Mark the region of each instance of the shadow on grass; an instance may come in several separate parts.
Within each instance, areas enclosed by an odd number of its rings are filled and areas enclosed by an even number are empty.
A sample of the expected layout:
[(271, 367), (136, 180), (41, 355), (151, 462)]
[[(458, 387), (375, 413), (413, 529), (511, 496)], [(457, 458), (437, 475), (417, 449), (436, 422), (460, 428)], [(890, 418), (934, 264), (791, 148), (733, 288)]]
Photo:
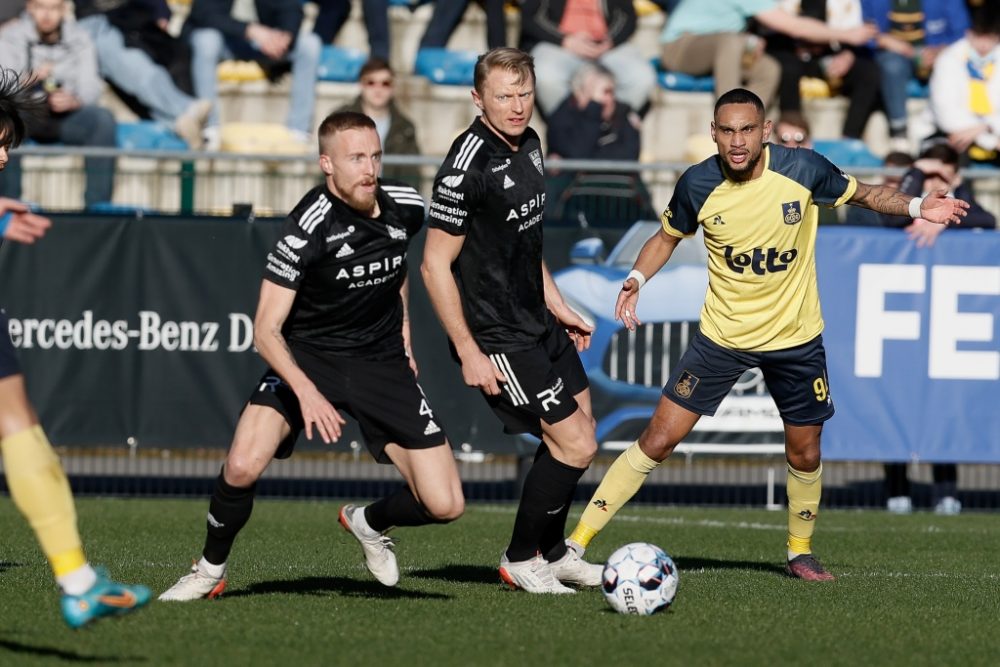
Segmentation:
[[(146, 662), (147, 658), (139, 656), (116, 656), (86, 655), (79, 653), (46, 646), (34, 646), (0, 638), (0, 659), (8, 652), (17, 655), (33, 656), (51, 658), (74, 662), (101, 664)], [(4, 660), (0, 660), (4, 664), (13, 664)]]
[(437, 593), (408, 590), (395, 587), (387, 587), (373, 581), (363, 581), (339, 577), (307, 577), (299, 579), (262, 582), (255, 583), (238, 590), (224, 593), (224, 599), (257, 595), (280, 594), (319, 595), (331, 593), (347, 597), (356, 597), (390, 599), (451, 599), (449, 595)]
[(708, 558), (692, 558), (681, 557), (673, 558), (682, 577), (685, 570), (745, 570), (765, 572), (775, 574), (785, 575), (784, 567), (775, 563), (768, 562), (733, 560), (724, 560)]
[(412, 572), (410, 576), (421, 578), (441, 580), (451, 582), (481, 584), (499, 584), (499, 577), (497, 568), (493, 567), (472, 565), (448, 565), (448, 566), (432, 569), (419, 570)]

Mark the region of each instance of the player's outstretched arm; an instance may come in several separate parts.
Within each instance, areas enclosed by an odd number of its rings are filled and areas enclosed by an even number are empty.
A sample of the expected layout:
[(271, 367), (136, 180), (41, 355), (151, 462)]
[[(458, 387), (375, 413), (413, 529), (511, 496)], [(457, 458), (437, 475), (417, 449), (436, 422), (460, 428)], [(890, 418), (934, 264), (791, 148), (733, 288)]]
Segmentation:
[(444, 329), (454, 345), (460, 359), (464, 381), (468, 386), (477, 387), (489, 395), (500, 395), (499, 382), (506, 382), (506, 377), (480, 349), (473, 336), (465, 319), (458, 287), (450, 268), (457, 258), (464, 244), (464, 237), (451, 235), (439, 229), (429, 228), (427, 234), (421, 273), (433, 306)]
[(616, 301), (615, 312), (615, 318), (621, 321), (630, 330), (634, 330), (641, 322), (637, 316), (637, 307), (639, 291), (643, 284), (663, 267), (669, 259), (681, 238), (668, 234), (661, 228), (644, 244), (638, 255), (632, 270), (626, 279)]
[(566, 303), (546, 264), (542, 261), (543, 284), (545, 301), (548, 308), (564, 328), (580, 353), (590, 347), (591, 335), (594, 329), (593, 324), (587, 322), (574, 310)]
[(848, 202), (880, 213), (924, 219), (938, 224), (959, 224), (969, 208), (969, 202), (947, 196), (947, 192), (943, 189), (934, 191), (922, 198), (916, 198), (890, 187), (866, 184), (859, 181), (854, 194)]
[(22, 202), (7, 198), (0, 198), (0, 236), (5, 239), (25, 244), (32, 244), (44, 235), (51, 226), (51, 222), (48, 218), (32, 213), (27, 205)]
[(262, 357), (294, 391), (299, 401), (305, 426), (306, 436), (311, 439), (314, 426), (325, 443), (335, 442), (341, 435), (341, 428), (345, 421), (314, 385), (297, 364), (282, 334), (282, 327), (292, 307), (296, 294), (293, 290), (263, 279), (254, 324), (254, 343)]

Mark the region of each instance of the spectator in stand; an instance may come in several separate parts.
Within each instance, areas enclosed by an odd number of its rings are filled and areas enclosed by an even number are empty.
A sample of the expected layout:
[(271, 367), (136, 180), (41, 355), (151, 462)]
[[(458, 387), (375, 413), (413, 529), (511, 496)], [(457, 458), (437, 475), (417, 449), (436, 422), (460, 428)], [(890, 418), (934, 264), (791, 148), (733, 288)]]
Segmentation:
[(809, 123), (800, 110), (783, 111), (774, 129), (774, 136), (777, 143), (790, 148), (800, 147), (813, 148)]
[[(386, 61), (390, 61), (390, 40), (388, 10), (388, 0), (362, 0), (364, 20), (368, 34), (370, 56)], [(350, 0), (316, 0), (319, 10), (314, 25), (314, 32), (324, 44), (331, 44), (349, 17), (352, 4)], [(447, 5), (456, 0), (447, 0)]]
[(122, 92), (126, 103), (137, 102), (148, 117), (169, 127), (186, 142), (193, 151), (202, 147), (202, 133), (212, 107), (209, 100), (198, 100), (182, 91), (176, 84), (167, 66), (177, 57), (189, 74), (183, 78), (190, 82), (190, 59), (185, 44), (168, 33), (167, 28), (171, 12), (166, 0), (75, 0), (75, 12), (79, 25), (88, 32), (96, 49), (99, 72), (103, 78)]
[[(416, 155), (420, 153), (415, 127), (412, 121), (400, 111), (394, 99), (394, 74), (389, 64), (380, 58), (370, 58), (361, 68), (359, 78), (361, 89), (360, 95), (351, 103), (342, 107), (336, 111), (353, 111), (363, 113), (374, 120), (382, 149), (386, 155)], [(420, 168), (411, 166), (384, 166), (382, 168), (381, 178), (401, 180), (419, 188), (420, 184)]]
[(763, 28), (795, 38), (821, 42), (837, 42), (850, 45), (864, 44), (875, 35), (874, 28), (865, 26), (848, 29), (833, 28), (822, 21), (788, 12), (781, 8), (777, 0), (682, 0), (669, 16), (661, 36), (661, 64), (667, 69), (696, 76), (714, 75), (716, 96), (736, 88), (745, 87), (758, 95), (767, 106), (773, 101), (781, 75), (780, 67), (775, 59), (764, 52), (765, 42), (755, 35), (748, 33), (748, 21), (752, 19)]
[(969, 25), (968, 11), (964, 3), (953, 0), (861, 0), (864, 20), (878, 25), (875, 56), (881, 75), (881, 94), (890, 129), (890, 149), (902, 151), (908, 150), (907, 83), (915, 77), (924, 82), (928, 81), (935, 61), (941, 50), (962, 38)]
[[(960, 230), (978, 228), (995, 229), (997, 220), (974, 200), (972, 187), (964, 181), (959, 170), (959, 153), (945, 141), (933, 143), (921, 153), (910, 169), (903, 176), (899, 186), (899, 191), (912, 196), (924, 196), (935, 190), (945, 190), (951, 196), (965, 200), (970, 205), (962, 224), (953, 227)], [(912, 219), (907, 217), (882, 215), (881, 226), (901, 228), (915, 241), (918, 247), (931, 247), (942, 230), (929, 228), (934, 224), (920, 218)]]
[(936, 58), (930, 82), (930, 109), (939, 135), (945, 136), (952, 147), (972, 162), (1000, 165), (1000, 67), (1000, 9), (994, 1), (970, 9), (970, 27), (964, 38), (944, 49)]
[[(571, 84), (572, 92), (550, 116), (547, 126), (548, 157), (555, 158), (612, 161), (638, 161), (641, 147), (641, 121), (638, 115), (628, 104), (617, 99), (614, 75), (599, 62), (586, 63), (575, 73)], [(624, 176), (630, 180), (622, 186), (632, 195), (636, 210), (630, 210), (620, 206), (622, 215), (633, 220), (642, 217), (655, 217), (647, 188), (635, 172), (616, 173), (617, 178)], [(576, 171), (563, 171), (549, 175), (546, 180), (547, 200), (553, 208), (553, 213), (560, 208), (556, 204), (560, 197), (569, 194), (578, 175)], [(600, 178), (600, 174), (589, 173), (589, 176)]]
[[(471, 0), (439, 0), (434, 3), (433, 13), (419, 45), (420, 48), (445, 48), (451, 36), (461, 21)], [(504, 11), (505, 0), (478, 0), (486, 14), (487, 44), (488, 49), (506, 46), (506, 21)]]
[(205, 133), (206, 148), (217, 151), (221, 138), (216, 67), (221, 60), (233, 57), (258, 61), (265, 71), (281, 71), (290, 64), (292, 76), (289, 111), (286, 122), (294, 141), (306, 143), (311, 135), (317, 73), (322, 46), (320, 39), (315, 33), (299, 33), (303, 15), (301, 2), (285, 0), (254, 0), (255, 19), (248, 22), (235, 18), (232, 14), (234, 0), (194, 0), (183, 31), (192, 46), (192, 76), (197, 97), (212, 101), (216, 106), (211, 113)]
[(614, 74), (604, 66), (596, 62), (586, 64), (575, 72), (572, 82), (572, 92), (550, 116), (547, 128), (547, 144), (550, 158), (634, 161), (639, 159), (641, 143), (640, 136), (641, 122), (637, 114), (627, 103), (617, 100)]
[[(40, 143), (61, 143), (74, 146), (111, 147), (116, 146), (116, 122), (110, 111), (97, 105), (104, 85), (99, 75), (94, 46), (86, 32), (74, 22), (66, 19), (69, 9), (67, 0), (28, 0), (25, 14), (6, 24), (0, 33), (0, 63), (37, 81), (37, 95), (44, 98), (44, 109), (38, 116), (28, 118), (28, 138)], [(87, 207), (112, 200), (115, 158), (97, 157), (85, 159), (86, 182), (84, 202)], [(0, 182), (0, 195), (19, 199), (21, 191), (20, 158), (12, 156)]]
[(634, 109), (641, 110), (645, 108), (656, 81), (655, 69), (635, 45), (628, 42), (635, 31), (637, 19), (632, 0), (523, 0), (520, 49), (533, 55), (536, 75), (535, 92), (540, 109), (546, 115), (552, 113), (570, 93), (570, 83), (575, 72), (587, 62), (599, 62), (613, 73), (618, 87), (618, 97)]
[[(833, 92), (845, 93), (849, 98), (849, 104), (842, 131), (844, 137), (856, 139), (861, 137), (868, 120), (879, 104), (879, 75), (871, 53), (866, 47), (851, 48), (840, 44), (838, 40), (801, 39), (778, 33), (767, 35), (767, 52), (781, 64), (781, 76), (778, 94), (781, 112), (801, 111), (800, 81), (804, 76), (825, 80)], [(864, 29), (860, 0), (779, 0), (779, 6), (788, 13), (825, 22), (830, 29), (846, 31)]]

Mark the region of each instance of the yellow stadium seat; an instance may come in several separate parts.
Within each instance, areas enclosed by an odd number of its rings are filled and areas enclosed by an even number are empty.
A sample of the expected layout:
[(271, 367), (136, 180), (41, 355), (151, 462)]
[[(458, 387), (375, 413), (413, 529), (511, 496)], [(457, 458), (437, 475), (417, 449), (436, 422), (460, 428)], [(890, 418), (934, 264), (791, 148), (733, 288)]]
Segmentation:
[(310, 143), (305, 143), (294, 138), (286, 126), (274, 123), (227, 123), (222, 126), (221, 135), (221, 149), (226, 152), (250, 154), (299, 155), (311, 151), (315, 147)]

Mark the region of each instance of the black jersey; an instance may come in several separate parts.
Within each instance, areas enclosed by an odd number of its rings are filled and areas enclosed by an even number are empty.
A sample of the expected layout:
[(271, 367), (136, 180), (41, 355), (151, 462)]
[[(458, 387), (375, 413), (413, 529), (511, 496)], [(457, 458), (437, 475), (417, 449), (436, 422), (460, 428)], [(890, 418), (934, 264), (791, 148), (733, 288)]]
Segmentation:
[(435, 180), (428, 221), (429, 226), (466, 237), (453, 271), (460, 293), (467, 323), (480, 348), (493, 353), (527, 349), (538, 344), (544, 334), (550, 315), (545, 304), (541, 264), (543, 242), (542, 225), (545, 191), (541, 145), (537, 134), (529, 127), (522, 136), (519, 148), (515, 153), (478, 118), (454, 143)]
[(401, 286), (407, 275), (406, 257), (409, 239), (420, 229), (424, 218), (424, 202), (415, 189), (405, 184), (381, 182), (376, 194), (381, 214), (376, 218), (368, 218), (351, 208), (324, 185), (313, 188), (298, 204), (284, 222), (279, 240), (267, 256), (264, 278), (277, 284), (298, 291), (282, 332), (289, 344), (301, 344), (321, 352), (370, 359), (388, 358), (403, 353)]

